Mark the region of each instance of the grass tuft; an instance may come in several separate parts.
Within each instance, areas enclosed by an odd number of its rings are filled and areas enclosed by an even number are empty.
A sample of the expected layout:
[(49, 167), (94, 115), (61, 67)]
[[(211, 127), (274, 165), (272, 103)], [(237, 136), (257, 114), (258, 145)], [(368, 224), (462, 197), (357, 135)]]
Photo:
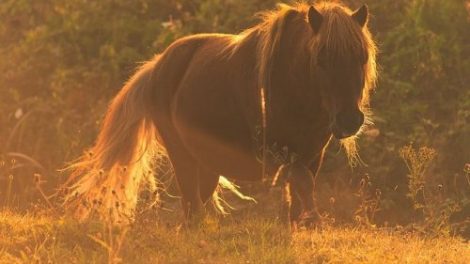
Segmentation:
[[(121, 241), (114, 240), (114, 245), (119, 244), (119, 256), (112, 255), (110, 260), (111, 245), (107, 239), (106, 227), (98, 223), (79, 224), (71, 220), (54, 218), (44, 215), (20, 215), (5, 211), (0, 214), (0, 263), (21, 263), (28, 262), (59, 263), (203, 263), (470, 263), (470, 244), (454, 237), (424, 237), (418, 234), (398, 230), (374, 228), (365, 226), (355, 227), (327, 226), (314, 230), (301, 231), (291, 234), (287, 227), (274, 220), (248, 213), (222, 219), (209, 218), (204, 227), (199, 230), (185, 230), (173, 222), (169, 223), (147, 220), (138, 221), (130, 228)], [(117, 239), (122, 230), (111, 230)]]

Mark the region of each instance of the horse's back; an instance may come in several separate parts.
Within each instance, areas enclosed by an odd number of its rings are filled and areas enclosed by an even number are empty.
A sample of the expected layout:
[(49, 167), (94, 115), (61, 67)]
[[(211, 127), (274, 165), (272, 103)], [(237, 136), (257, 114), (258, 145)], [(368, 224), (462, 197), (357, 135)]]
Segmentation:
[(198, 51), (208, 43), (221, 38), (218, 34), (198, 34), (178, 39), (171, 44), (161, 53), (155, 56), (153, 60), (158, 62), (155, 65), (152, 81), (153, 91), (151, 98), (154, 102), (154, 106), (156, 113), (160, 115), (159, 119), (169, 117), (171, 113), (171, 105), (180, 86), (192, 62), (193, 58)]
[[(235, 39), (234, 35), (216, 34), (199, 34), (180, 39), (169, 46), (162, 56), (159, 67), (166, 73), (162, 74), (164, 85), (155, 89), (166, 89), (164, 103), (160, 97), (159, 102), (168, 104), (168, 117), (179, 137), (190, 153), (203, 164), (210, 166), (218, 173), (230, 176), (234, 174), (245, 174), (249, 171), (258, 170), (260, 166), (254, 157), (253, 148), (253, 124), (248, 121), (245, 113), (259, 111), (259, 109), (245, 109), (256, 105), (246, 103), (246, 96), (254, 97), (246, 93), (254, 92), (256, 83), (247, 73), (249, 65), (253, 58), (248, 58), (232, 52)], [(256, 97), (251, 99), (256, 102)], [(157, 87), (162, 84), (156, 83)]]

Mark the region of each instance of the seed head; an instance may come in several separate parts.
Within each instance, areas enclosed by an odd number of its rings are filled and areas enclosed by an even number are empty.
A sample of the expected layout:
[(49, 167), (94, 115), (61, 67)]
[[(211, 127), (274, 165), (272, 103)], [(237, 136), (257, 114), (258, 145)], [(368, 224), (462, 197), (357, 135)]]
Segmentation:
[(464, 172), (468, 174), (470, 174), (470, 163), (466, 163), (464, 168)]
[(41, 175), (37, 173), (35, 173), (33, 174), (34, 182), (36, 185), (40, 183), (41, 179)]
[(380, 189), (377, 188), (376, 191), (376, 197), (381, 197), (381, 193), (382, 194)]
[(336, 202), (334, 197), (330, 197), (329, 201), (331, 205), (335, 204), (335, 202)]

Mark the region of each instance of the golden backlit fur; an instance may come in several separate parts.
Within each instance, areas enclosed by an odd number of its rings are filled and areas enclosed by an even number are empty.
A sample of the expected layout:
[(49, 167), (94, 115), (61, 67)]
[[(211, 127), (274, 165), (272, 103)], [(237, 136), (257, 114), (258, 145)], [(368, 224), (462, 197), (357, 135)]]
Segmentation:
[(146, 108), (148, 97), (148, 87), (147, 83), (158, 60), (157, 56), (155, 59), (142, 65), (135, 75), (130, 79), (110, 104), (95, 146), (77, 162), (68, 167), (73, 171), (67, 184), (71, 183), (68, 194), (65, 198), (66, 206), (72, 209), (78, 219), (85, 219), (94, 213), (105, 219), (114, 220), (127, 220), (133, 216), (133, 211), (137, 203), (138, 194), (145, 183), (153, 193), (157, 189), (153, 171), (155, 167), (155, 161), (165, 153), (164, 148), (158, 143), (156, 130)]
[[(358, 152), (358, 147), (356, 141), (357, 138), (366, 127), (373, 124), (372, 119), (372, 112), (370, 109), (370, 94), (376, 84), (377, 76), (376, 56), (377, 50), (376, 45), (366, 24), (362, 29), (355, 25), (356, 22), (350, 17), (353, 12), (348, 8), (337, 3), (327, 2), (322, 2), (315, 4), (316, 9), (323, 15), (324, 23), (317, 37), (312, 38), (311, 49), (313, 59), (318, 53), (320, 47), (325, 47), (328, 52), (327, 56), (329, 60), (333, 60), (337, 57), (352, 56), (358, 57), (363, 56), (362, 52), (366, 51), (368, 59), (365, 65), (365, 83), (360, 107), (366, 116), (364, 124), (356, 135), (341, 140), (351, 166), (354, 166), (361, 162)], [(254, 37), (259, 37), (258, 48), (258, 56), (259, 84), (260, 89), (269, 90), (271, 78), (272, 64), (273, 59), (279, 51), (281, 38), (288, 16), (292, 14), (299, 13), (305, 18), (310, 5), (305, 3), (299, 3), (292, 6), (284, 4), (279, 4), (277, 10), (263, 12), (259, 14), (262, 20), (260, 24), (244, 32), (237, 38), (237, 42), (244, 41)]]
[(328, 52), (327, 56), (329, 60), (333, 60), (337, 57), (351, 56), (351, 51), (353, 52), (352, 56), (357, 57), (365, 56), (362, 53), (366, 50), (368, 59), (365, 65), (365, 85), (363, 89), (362, 101), (360, 106), (366, 117), (363, 125), (356, 135), (340, 141), (345, 150), (351, 166), (354, 166), (362, 162), (358, 153), (357, 138), (367, 125), (372, 125), (372, 113), (369, 106), (371, 90), (375, 87), (377, 77), (376, 56), (377, 49), (374, 41), (366, 25), (362, 29), (354, 25), (355, 21), (350, 18), (352, 11), (341, 5), (324, 2), (317, 6), (319, 11), (323, 14), (325, 26), (319, 33), (320, 37), (316, 39), (312, 47), (314, 54), (319, 52), (318, 48), (324, 46)]
[[(153, 193), (157, 189), (153, 171), (159, 159), (167, 155), (161, 132), (157, 130), (154, 122), (161, 122), (155, 118), (152, 106), (155, 102), (155, 89), (160, 89), (158, 81), (168, 82), (165, 88), (177, 89), (173, 84), (178, 84), (186, 69), (188, 61), (192, 59), (198, 48), (211, 41), (212, 45), (218, 49), (209, 54), (218, 58), (236, 56), (241, 56), (248, 61), (248, 56), (240, 51), (255, 42), (256, 65), (254, 69), (260, 97), (259, 109), (251, 109), (252, 112), (260, 111), (262, 116), (261, 124), (249, 124), (266, 128), (266, 111), (269, 111), (270, 103), (269, 99), (274, 61), (281, 51), (281, 41), (290, 18), (295, 17), (307, 21), (308, 4), (298, 4), (294, 6), (279, 5), (277, 10), (261, 13), (262, 22), (238, 35), (197, 35), (178, 41), (160, 56), (144, 64), (115, 97), (109, 107), (96, 143), (89, 153), (85, 154), (79, 161), (69, 166), (72, 173), (66, 185), (69, 192), (65, 198), (66, 208), (73, 212), (78, 219), (86, 219), (95, 213), (100, 217), (113, 222), (132, 219), (140, 192), (146, 185)], [(349, 56), (360, 57), (367, 53), (368, 60), (364, 66), (365, 74), (365, 85), (360, 106), (362, 111), (369, 113), (369, 93), (374, 86), (377, 75), (375, 62), (376, 48), (367, 27), (359, 28), (352, 19), (350, 10), (338, 4), (325, 2), (314, 5), (324, 18), (324, 25), (318, 34), (306, 33), (310, 37), (309, 50), (311, 56), (314, 60), (321, 47), (327, 47), (329, 58)], [(352, 164), (358, 160), (355, 136), (342, 140)], [(172, 139), (177, 153), (185, 157), (187, 153), (180, 153), (181, 139), (176, 138), (174, 127), (166, 132), (166, 138)], [(174, 125), (174, 113), (167, 113), (162, 109), (163, 116), (169, 126)], [(223, 178), (218, 184), (237, 193), (236, 188)], [(320, 165), (323, 154), (317, 156), (315, 172)], [(241, 71), (237, 65), (221, 65), (221, 67), (234, 67), (233, 71)], [(221, 202), (217, 193), (214, 197), (215, 203), (220, 206)], [(167, 95), (176, 94), (175, 90), (161, 91)], [(163, 103), (170, 105), (171, 98), (165, 98)], [(195, 86), (205, 84), (197, 78)], [(165, 73), (160, 68), (173, 70)], [(308, 23), (299, 23), (304, 29)], [(251, 83), (241, 79), (240, 83)], [(327, 137), (326, 144), (331, 136), (331, 132)], [(241, 198), (250, 199), (238, 193)], [(175, 77), (166, 79), (168, 74)], [(266, 149), (265, 140), (262, 146)], [(321, 145), (320, 152), (325, 148)]]

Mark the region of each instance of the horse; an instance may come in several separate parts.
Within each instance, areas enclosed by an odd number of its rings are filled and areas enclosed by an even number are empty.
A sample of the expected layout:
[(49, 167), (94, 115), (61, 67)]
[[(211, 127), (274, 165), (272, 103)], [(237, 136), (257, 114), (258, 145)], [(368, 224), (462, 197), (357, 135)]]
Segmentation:
[[(339, 3), (322, 2), (311, 5), (304, 3), (278, 6), (275, 10), (263, 12), (259, 23), (237, 35), (221, 34), (196, 34), (176, 40), (161, 53), (141, 66), (110, 103), (95, 144), (91, 150), (69, 167), (72, 171), (67, 184), (68, 191), (64, 204), (77, 218), (84, 220), (98, 212), (101, 217), (115, 220), (133, 216), (140, 192), (148, 185), (151, 191), (157, 191), (153, 170), (162, 156), (167, 156), (171, 163), (182, 198), (182, 206), (187, 222), (204, 217), (206, 202), (213, 196), (222, 174), (232, 180), (247, 181), (261, 180), (277, 170), (287, 185), (290, 197), (289, 220), (293, 223), (317, 223), (320, 218), (315, 205), (314, 192), (315, 177), (321, 165), (325, 150), (332, 137), (346, 142), (347, 152), (353, 156), (355, 139), (368, 120), (369, 97), (376, 81), (376, 46), (367, 26), (369, 13), (366, 4), (354, 11)], [(278, 150), (285, 154), (283, 159), (275, 159)]]

